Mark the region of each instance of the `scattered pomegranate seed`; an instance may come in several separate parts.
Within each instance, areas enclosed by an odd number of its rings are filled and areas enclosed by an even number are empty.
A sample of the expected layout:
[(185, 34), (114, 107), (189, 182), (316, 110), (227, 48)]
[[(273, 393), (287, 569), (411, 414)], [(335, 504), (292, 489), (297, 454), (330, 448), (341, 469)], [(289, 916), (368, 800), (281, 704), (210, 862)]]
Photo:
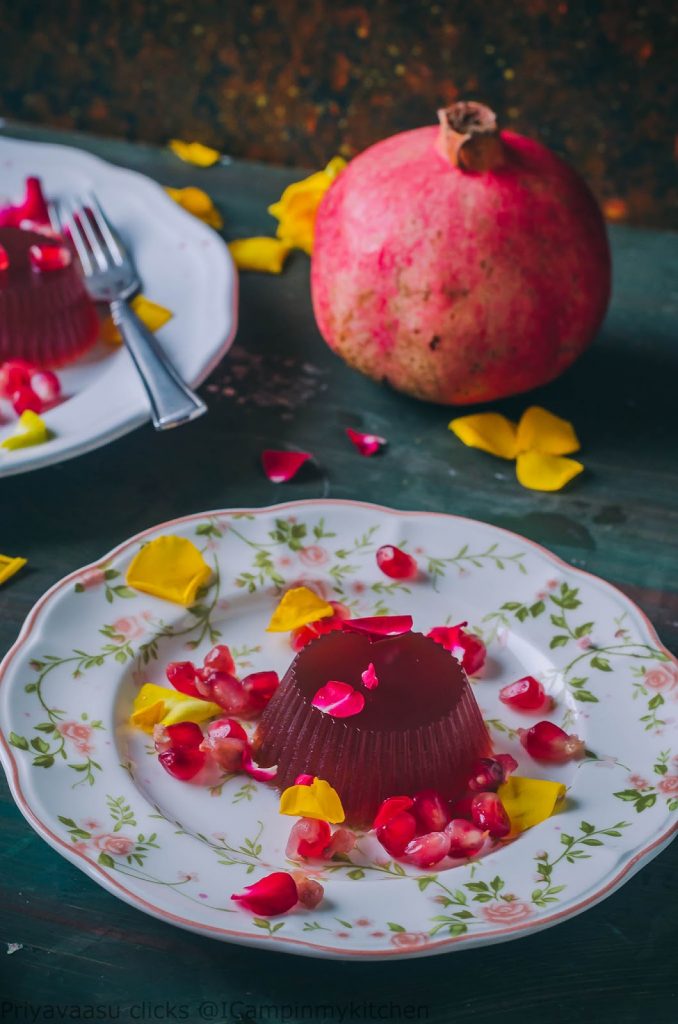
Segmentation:
[(389, 578), (397, 580), (414, 580), (418, 574), (418, 566), (416, 560), (403, 550), (391, 545), (384, 545), (377, 550), (376, 559), (379, 569)]
[(239, 903), (245, 909), (259, 916), (270, 917), (285, 913), (291, 909), (298, 901), (297, 886), (292, 876), (285, 872), (275, 872), (246, 887), (242, 893), (232, 894), (231, 899)]
[(551, 707), (552, 701), (546, 693), (542, 684), (532, 676), (526, 676), (502, 688), (499, 692), (499, 698), (506, 705), (516, 709), (534, 711), (545, 711)]
[(183, 662), (171, 662), (166, 667), (166, 677), (174, 689), (193, 697), (202, 697), (196, 686), (196, 671), (193, 663), (187, 661)]
[(554, 723), (547, 721), (540, 721), (529, 729), (518, 729), (521, 744), (534, 760), (556, 763), (560, 763), (573, 759), (578, 759), (584, 756), (585, 750), (585, 744), (579, 737), (574, 734), (569, 735)]
[(295, 778), (294, 785), (312, 785), (315, 779), (315, 776), (306, 773), (302, 773)]
[(15, 412), (19, 416), (24, 412), (28, 410), (36, 413), (40, 413), (43, 407), (43, 403), (39, 397), (31, 387), (26, 385), (18, 388), (11, 394), (10, 399)]
[(486, 791), (495, 791), (504, 780), (504, 769), (502, 765), (498, 760), (491, 758), (480, 758), (474, 763), (469, 776), (467, 784), (469, 789), (475, 792)]
[(248, 700), (250, 711), (257, 713), (263, 710), (269, 702), (279, 685), (279, 678), (277, 673), (273, 671), (263, 671), (250, 674), (242, 679), (241, 684)]
[(454, 819), (466, 819), (470, 821), (472, 816), (471, 809), (471, 803), (473, 798), (473, 794), (467, 794), (451, 804), (451, 817)]
[(413, 798), (413, 812), (422, 831), (426, 833), (438, 833), (443, 831), (451, 817), (448, 804), (439, 792), (432, 789), (417, 792)]
[(314, 909), (321, 903), (324, 896), (324, 888), (319, 882), (305, 875), (303, 872), (295, 871), (293, 875), (297, 890), (298, 901), (305, 907), (309, 909)]
[(450, 838), (445, 831), (434, 831), (420, 836), (414, 839), (406, 846), (403, 857), (409, 862), (420, 868), (429, 868), (439, 863), (448, 855), (450, 848)]
[(66, 268), (70, 265), (72, 258), (71, 252), (65, 245), (53, 244), (36, 244), (29, 247), (29, 258), (33, 268), (41, 272), (50, 272)]
[(41, 400), (46, 404), (50, 404), (58, 400), (61, 394), (61, 385), (59, 379), (52, 371), (46, 370), (40, 370), (31, 374), (30, 381), (30, 385)]
[(370, 457), (379, 452), (387, 443), (385, 438), (372, 434), (359, 432), (351, 428), (346, 428), (346, 434), (361, 455), (365, 457)]
[(396, 796), (385, 799), (381, 804), (374, 819), (372, 827), (377, 829), (388, 822), (403, 811), (409, 811), (413, 806), (414, 802), (412, 798), (408, 796)]
[(501, 754), (496, 754), (494, 759), (502, 766), (503, 776), (502, 782), (505, 782), (508, 778), (518, 767), (518, 762), (512, 755), (503, 753)]
[(409, 843), (413, 840), (416, 834), (416, 818), (407, 811), (402, 811), (376, 829), (376, 834), (379, 841), (390, 855), (394, 857), (400, 857)]
[(361, 678), (364, 686), (370, 690), (376, 688), (379, 682), (374, 665), (374, 664), (370, 662), (367, 668), (361, 674)]
[(464, 622), (455, 626), (449, 627), (436, 627), (429, 632), (427, 636), (447, 649), (461, 665), (465, 672), (470, 676), (477, 674), (482, 668), (485, 662), (487, 653), (485, 645), (478, 636), (463, 629), (468, 624)]
[(269, 480), (274, 483), (288, 482), (295, 476), (304, 464), (312, 458), (310, 453), (273, 450), (264, 450), (261, 457), (264, 471)]
[(292, 827), (286, 847), (286, 856), (291, 859), (304, 858), (321, 858), (331, 839), (331, 830), (329, 824), (323, 820), (301, 817)]
[(454, 858), (468, 858), (476, 856), (484, 846), (489, 833), (464, 818), (454, 818), (447, 824), (445, 831), (450, 841), (449, 855)]
[(248, 746), (248, 739), (247, 734), (240, 724), (232, 719), (220, 719), (213, 722), (208, 726), (207, 733), (200, 746), (201, 750), (208, 752), (219, 767), (227, 772), (237, 772), (243, 769), (244, 756)]
[(347, 828), (339, 827), (333, 834), (329, 844), (325, 850), (325, 858), (330, 859), (336, 854), (349, 854), (354, 848), (357, 841), (355, 834)]
[(175, 778), (184, 781), (189, 781), (195, 778), (206, 765), (206, 754), (198, 749), (180, 748), (170, 748), (158, 754), (158, 760), (166, 771)]
[(170, 746), (176, 749), (198, 749), (203, 739), (203, 734), (201, 728), (197, 723), (189, 722), (182, 722), (164, 727), (164, 739), (168, 740)]
[(212, 671), (224, 672), (236, 676), (236, 666), (230, 650), (227, 645), (217, 645), (210, 650), (203, 660), (203, 664), (204, 668)]
[(223, 672), (209, 671), (204, 679), (196, 675), (196, 684), (198, 691), (201, 696), (218, 704), (231, 715), (246, 716), (249, 710), (248, 698), (240, 681), (233, 675)]
[(311, 703), (314, 708), (335, 718), (345, 718), (354, 716), (363, 710), (365, 703), (364, 695), (345, 682), (331, 680), (317, 691)]
[(14, 359), (4, 362), (0, 367), (0, 396), (9, 398), (13, 392), (22, 387), (30, 385), (30, 375), (36, 369), (33, 364), (21, 359)]
[(498, 795), (491, 792), (483, 792), (475, 795), (471, 802), (472, 821), (480, 828), (488, 831), (493, 838), (502, 838), (510, 833), (511, 827), (510, 820)]

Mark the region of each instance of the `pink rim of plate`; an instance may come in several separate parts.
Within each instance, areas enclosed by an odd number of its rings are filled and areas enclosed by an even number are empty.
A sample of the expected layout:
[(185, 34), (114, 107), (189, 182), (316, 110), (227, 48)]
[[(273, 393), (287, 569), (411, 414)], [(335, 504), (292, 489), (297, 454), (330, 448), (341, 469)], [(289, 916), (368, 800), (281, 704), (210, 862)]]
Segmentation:
[[(351, 950), (344, 947), (321, 945), (290, 937), (276, 936), (276, 948), (293, 947), (290, 952), (330, 954), (341, 960), (366, 959), (383, 960), (395, 957), (417, 957), (458, 947), (483, 945), (540, 931), (572, 917), (593, 906), (611, 894), (647, 860), (661, 851), (678, 831), (677, 821), (657, 837), (634, 854), (607, 883), (582, 900), (535, 922), (525, 923), (484, 931), (481, 936), (449, 937), (399, 949)], [(21, 788), (17, 763), (0, 728), (0, 752), (12, 795), (25, 818), (46, 842), (102, 886), (125, 902), (159, 919), (193, 932), (258, 948), (273, 948), (269, 939), (232, 929), (215, 927), (173, 914), (147, 901), (131, 891), (49, 829), (35, 814)], [(119, 556), (149, 534), (212, 516), (246, 513), (256, 515), (315, 506), (356, 507), (399, 517), (434, 517), (460, 521), (477, 522), (464, 517), (445, 513), (401, 510), (355, 500), (325, 499), (307, 499), (258, 508), (223, 509), (191, 514), (150, 527), (122, 543), (102, 558), (73, 572), (56, 583), (38, 600), (25, 620), (18, 638), (0, 664), (0, 686), (12, 661), (28, 640), (40, 613), (54, 595), (68, 586), (90, 569)], [(487, 524), (509, 537), (519, 539), (556, 565), (601, 584), (631, 607), (643, 620), (653, 643), (678, 667), (678, 660), (665, 648), (646, 614), (618, 588), (592, 573), (573, 566), (537, 543), (493, 524)]]

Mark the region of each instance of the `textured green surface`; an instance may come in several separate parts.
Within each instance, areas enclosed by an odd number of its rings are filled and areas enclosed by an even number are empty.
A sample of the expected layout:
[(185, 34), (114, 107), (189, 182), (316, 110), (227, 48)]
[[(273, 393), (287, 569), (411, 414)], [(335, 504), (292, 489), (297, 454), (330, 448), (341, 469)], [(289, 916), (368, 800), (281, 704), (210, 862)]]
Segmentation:
[[(29, 557), (29, 567), (0, 591), (0, 652), (7, 650), (34, 601), (57, 579), (145, 527), (190, 511), (319, 496), (372, 500), (399, 507), (453, 512), (503, 525), (549, 547), (567, 560), (616, 583), (646, 610), (667, 646), (678, 650), (678, 431), (676, 418), (678, 237), (619, 228), (612, 233), (615, 262), (615, 299), (607, 322), (595, 347), (560, 381), (528, 397), (573, 420), (582, 439), (586, 474), (560, 495), (538, 495), (517, 486), (511, 465), (462, 447), (446, 429), (448, 409), (415, 403), (353, 374), (328, 352), (317, 335), (309, 305), (307, 259), (296, 254), (282, 277), (242, 275), (240, 326), (236, 347), (203, 389), (211, 407), (209, 416), (176, 432), (158, 436), (148, 426), (102, 450), (71, 462), (0, 483), (0, 550)], [(40, 841), (15, 809), (3, 780), (0, 790), (0, 941), (24, 944), (10, 957), (0, 945), (0, 1019), (3, 998), (36, 1005), (110, 1003), (123, 1020), (144, 999), (161, 1005), (154, 1019), (171, 1019), (163, 1000), (186, 1005), (185, 1019), (197, 1019), (200, 999), (218, 1003), (213, 1020), (309, 1020), (287, 1006), (311, 1001), (337, 1004), (332, 1020), (349, 1019), (368, 1001), (385, 1020), (389, 1001), (423, 1005), (431, 1022), (522, 1021), (543, 1014), (548, 1021), (671, 1022), (678, 1020), (676, 872), (678, 848), (675, 844), (613, 896), (589, 912), (540, 935), (504, 945), (400, 964), (337, 964), (244, 950), (179, 931), (129, 908), (94, 884)], [(73, 136), (70, 141), (173, 185), (200, 183), (218, 200), (233, 238), (273, 227), (263, 210), (294, 173), (242, 163), (199, 172), (154, 149)], [(311, 448), (321, 470), (283, 488), (268, 484), (257, 466), (261, 448), (282, 443)], [(342, 435), (347, 424), (384, 434), (390, 441), (388, 453), (379, 460), (359, 460)], [(502, 411), (518, 416), (528, 399), (501, 402)], [(257, 1004), (257, 1014), (247, 1017), (246, 1004)]]

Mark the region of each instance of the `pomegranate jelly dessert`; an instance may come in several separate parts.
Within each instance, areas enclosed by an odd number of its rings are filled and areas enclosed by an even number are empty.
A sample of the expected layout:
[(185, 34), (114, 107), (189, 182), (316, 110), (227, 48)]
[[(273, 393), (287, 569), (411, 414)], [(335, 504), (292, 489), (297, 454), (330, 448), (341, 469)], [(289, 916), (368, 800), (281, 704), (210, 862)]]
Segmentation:
[(21, 357), (40, 367), (59, 367), (76, 359), (94, 345), (98, 337), (99, 327), (96, 309), (86, 291), (78, 263), (61, 238), (47, 236), (31, 229), (8, 225), (0, 227), (0, 249), (5, 257), (0, 275), (0, 362)]
[[(465, 792), (469, 774), (477, 759), (491, 754), (490, 740), (467, 678), (457, 661), (440, 645), (418, 633), (409, 632), (376, 640), (358, 633), (336, 631), (317, 638), (299, 652), (261, 718), (253, 741), (255, 758), (262, 767), (278, 765), (276, 783), (282, 790), (292, 785), (300, 774), (306, 773), (326, 780), (340, 794), (348, 825), (369, 828), (382, 801), (396, 794), (413, 794), (433, 789), (449, 800)], [(313, 706), (314, 696), (330, 680), (342, 680), (365, 698), (361, 712), (340, 719)], [(364, 685), (362, 676), (371, 663), (380, 685), (370, 689)]]

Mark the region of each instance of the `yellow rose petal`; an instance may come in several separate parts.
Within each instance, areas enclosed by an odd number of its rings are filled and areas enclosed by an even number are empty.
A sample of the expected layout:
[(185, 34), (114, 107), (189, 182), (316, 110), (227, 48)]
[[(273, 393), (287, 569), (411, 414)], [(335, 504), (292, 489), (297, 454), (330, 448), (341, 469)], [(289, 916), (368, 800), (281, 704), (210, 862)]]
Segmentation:
[[(140, 293), (129, 304), (143, 322), (151, 331), (156, 332), (169, 321), (173, 318), (173, 313), (164, 307), (151, 301)], [(122, 337), (111, 317), (107, 316), (103, 321), (100, 328), (100, 339), (109, 344), (122, 345)]]
[(35, 412), (26, 409), (19, 418), (16, 433), (1, 442), (0, 447), (10, 451), (41, 444), (47, 441), (52, 436), (45, 423)]
[(285, 593), (274, 611), (267, 628), (268, 632), (287, 632), (319, 619), (334, 615), (333, 607), (308, 588), (302, 586), (290, 590)]
[(169, 143), (169, 147), (175, 155), (185, 162), (202, 167), (208, 167), (213, 165), (220, 159), (221, 155), (219, 151), (198, 142), (186, 142), (181, 140), (173, 139)]
[(288, 186), (284, 191), (279, 201), (268, 207), (268, 212), (278, 220), (277, 237), (292, 247), (299, 248), (309, 254), (312, 250), (316, 215), (320, 202), (333, 181), (347, 164), (342, 157), (333, 157), (324, 169)]
[(512, 776), (497, 789), (499, 797), (511, 821), (512, 834), (523, 832), (551, 816), (559, 803), (565, 797), (566, 787), (561, 783), (545, 780)]
[(166, 711), (166, 706), (164, 700), (158, 700), (149, 706), (140, 708), (132, 713), (129, 720), (131, 725), (140, 729), (147, 733), (152, 734), (154, 726), (160, 722)]
[(566, 455), (578, 451), (581, 446), (571, 423), (538, 406), (534, 406), (527, 409), (523, 414), (518, 424), (517, 433), (518, 451), (525, 451), (534, 450), (553, 455)]
[(286, 815), (305, 817), (326, 821), (330, 823), (342, 823), (345, 818), (344, 810), (338, 793), (324, 780), (315, 778), (311, 785), (294, 785), (283, 791), (280, 798), (279, 813)]
[(210, 197), (204, 190), (191, 186), (183, 188), (166, 187), (165, 191), (177, 204), (197, 218), (217, 230), (223, 228), (223, 219)]
[(0, 554), (0, 585), (7, 581), (17, 573), (21, 568), (27, 564), (27, 559), (20, 557), (11, 557)]
[(516, 473), (519, 483), (528, 489), (551, 492), (559, 490), (577, 475), (583, 471), (584, 467), (580, 462), (560, 456), (544, 454), (537, 451), (529, 451), (517, 455)]
[(277, 238), (262, 236), (239, 239), (230, 242), (228, 246), (235, 263), (240, 270), (265, 272), (276, 274), (281, 272), (291, 246)]
[(147, 683), (142, 686), (134, 700), (133, 711), (129, 720), (131, 724), (150, 734), (156, 724), (170, 725), (185, 721), (189, 721), (199, 724), (222, 713), (222, 708), (214, 702), (203, 700), (154, 684)]
[(477, 448), (504, 459), (514, 459), (518, 453), (517, 438), (517, 430), (515, 424), (500, 413), (487, 412), (456, 418), (449, 423), (449, 429), (467, 446)]
[(186, 538), (169, 535), (157, 538), (142, 547), (131, 562), (126, 575), (126, 582), (132, 588), (188, 607), (195, 603), (197, 592), (210, 578), (211, 570), (194, 544)]

